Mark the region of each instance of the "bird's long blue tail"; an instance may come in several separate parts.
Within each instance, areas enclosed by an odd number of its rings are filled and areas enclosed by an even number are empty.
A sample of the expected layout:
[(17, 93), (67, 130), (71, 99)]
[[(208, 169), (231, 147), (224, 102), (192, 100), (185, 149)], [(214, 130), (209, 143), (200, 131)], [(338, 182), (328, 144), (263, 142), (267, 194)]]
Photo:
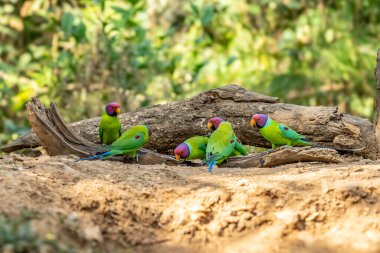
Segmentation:
[(213, 167), (216, 163), (216, 161), (213, 161), (209, 162), (209, 164), (208, 169), (210, 173), (212, 173), (212, 169)]
[(96, 155), (92, 156), (79, 159), (79, 161), (82, 160), (92, 160), (99, 159), (103, 157), (105, 157), (109, 155), (110, 155), (112, 150), (105, 152), (98, 155)]

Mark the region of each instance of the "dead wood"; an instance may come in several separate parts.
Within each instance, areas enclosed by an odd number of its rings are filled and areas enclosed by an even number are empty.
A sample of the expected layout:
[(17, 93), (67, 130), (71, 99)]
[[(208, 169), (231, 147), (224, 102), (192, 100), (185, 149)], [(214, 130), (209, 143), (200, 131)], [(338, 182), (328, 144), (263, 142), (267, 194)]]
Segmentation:
[(272, 167), (286, 164), (302, 162), (317, 162), (334, 163), (338, 163), (342, 161), (342, 157), (338, 153), (338, 152), (332, 149), (321, 148), (303, 147), (282, 147), (269, 152), (264, 152), (242, 157), (232, 157), (228, 158), (228, 162), (220, 165), (220, 167), (238, 167), (242, 168), (257, 167)]
[(101, 146), (90, 142), (72, 132), (64, 123), (53, 103), (47, 109), (37, 98), (33, 98), (27, 105), (28, 113), (28, 119), (34, 132), (38, 137), (38, 138), (47, 151), (48, 155), (74, 154), (82, 156), (93, 153), (95, 148)]
[[(47, 109), (38, 99), (34, 98), (26, 105), (29, 113), (28, 118), (33, 129), (39, 139), (41, 144), (45, 147), (49, 155), (61, 155), (74, 154), (80, 157), (84, 157), (102, 151), (102, 145), (93, 143), (86, 140), (69, 129), (63, 121), (55, 105), (51, 104)], [(221, 165), (223, 167), (238, 167), (242, 168), (257, 167), (272, 167), (278, 165), (297, 162), (340, 162), (341, 158), (335, 150), (305, 147), (299, 148), (280, 148), (270, 152), (266, 152), (244, 157), (233, 157), (228, 159), (228, 162)], [(138, 164), (161, 164), (176, 165), (182, 163), (189, 165), (189, 162), (178, 162), (171, 156), (157, 153), (144, 148), (139, 151)], [(137, 162), (124, 157), (114, 157), (113, 160), (128, 162)], [(200, 164), (190, 163), (193, 166), (200, 166)]]
[[(98, 152), (102, 151), (102, 145), (93, 143), (86, 140), (69, 129), (63, 121), (56, 108), (55, 104), (51, 103), (50, 107), (46, 108), (37, 98), (34, 98), (26, 105), (29, 113), (28, 118), (34, 132), (37, 136), (41, 143), (45, 148), (48, 154), (52, 156), (57, 155), (63, 155), (74, 154), (80, 157), (84, 157), (92, 155)], [(146, 149), (141, 149), (139, 153), (139, 164), (149, 164), (176, 163), (177, 161), (173, 157), (156, 153)], [(124, 157), (115, 157), (113, 160), (125, 161)]]
[[(345, 114), (338, 113), (336, 107), (310, 107), (291, 104), (279, 103), (277, 98), (271, 97), (248, 91), (237, 85), (229, 85), (220, 88), (209, 90), (189, 99), (181, 101), (148, 107), (120, 115), (120, 119), (125, 130), (134, 125), (144, 123), (152, 126), (153, 134), (147, 148), (163, 153), (170, 153), (173, 148), (185, 139), (195, 135), (203, 135), (208, 133), (206, 125), (209, 118), (215, 116), (220, 116), (231, 122), (238, 137), (245, 144), (257, 146), (270, 147), (269, 143), (261, 137), (257, 129), (249, 127), (250, 118), (255, 113), (265, 113), (275, 120), (285, 124), (302, 134), (314, 142), (327, 146), (332, 146), (349, 149), (364, 149), (358, 154), (375, 160), (380, 153), (375, 138), (374, 128), (369, 120)], [(68, 124), (72, 132), (91, 142), (98, 142), (98, 127), (99, 117)], [(6, 152), (10, 152), (20, 148), (41, 145), (38, 140), (31, 132), (1, 149)]]
[(376, 89), (375, 108), (375, 119), (374, 123), (375, 127), (375, 133), (377, 144), (380, 150), (380, 49), (378, 49), (377, 54), (377, 64), (374, 72), (376, 80)]

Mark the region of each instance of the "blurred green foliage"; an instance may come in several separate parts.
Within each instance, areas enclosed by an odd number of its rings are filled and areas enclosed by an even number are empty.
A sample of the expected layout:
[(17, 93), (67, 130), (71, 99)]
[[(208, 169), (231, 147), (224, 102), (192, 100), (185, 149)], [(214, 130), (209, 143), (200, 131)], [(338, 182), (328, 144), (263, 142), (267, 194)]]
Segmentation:
[(41, 236), (35, 233), (32, 228), (32, 221), (38, 218), (38, 213), (31, 211), (24, 211), (17, 217), (11, 218), (1, 215), (0, 216), (0, 252), (19, 253), (44, 252), (69, 253), (74, 253), (75, 251), (70, 248), (66, 246), (62, 245), (56, 240), (54, 235), (49, 233), (44, 237)]
[(14, 138), (28, 128), (25, 109), (25, 104), (31, 96), (38, 96), (46, 103), (53, 101), (57, 103), (67, 122), (100, 115), (103, 105), (110, 101), (120, 102), (124, 111), (153, 104), (189, 97), (203, 90), (231, 83), (238, 83), (252, 90), (279, 97), (284, 101), (308, 105), (339, 105), (341, 110), (371, 118), (375, 86), (373, 71), (380, 34), (380, 5), (378, 0), (347, 1), (343, 0), (199, 0), (192, 1), (176, 0), (134, 0), (116, 1), (94, 0), (1, 0), (0, 15), (0, 144)]

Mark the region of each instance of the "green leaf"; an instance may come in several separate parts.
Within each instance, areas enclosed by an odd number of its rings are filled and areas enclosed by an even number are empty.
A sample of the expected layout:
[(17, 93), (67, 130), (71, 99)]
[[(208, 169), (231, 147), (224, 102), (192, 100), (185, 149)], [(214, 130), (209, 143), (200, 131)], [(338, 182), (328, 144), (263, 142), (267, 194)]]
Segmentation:
[(228, 66), (232, 64), (237, 58), (236, 56), (232, 56), (228, 57), (228, 58), (226, 62), (226, 66)]
[(77, 42), (81, 42), (81, 41), (85, 40), (86, 36), (86, 27), (82, 21), (75, 27), (74, 32), (74, 38), (75, 38)]
[(73, 13), (67, 12), (65, 13), (64, 13), (61, 19), (61, 26), (65, 34), (65, 37), (66, 39), (70, 37), (72, 34), (74, 19)]
[(203, 26), (206, 26), (210, 24), (213, 18), (214, 14), (214, 7), (211, 5), (207, 5), (204, 10), (201, 18), (201, 22)]
[(128, 1), (131, 5), (135, 5), (141, 1), (139, 0), (128, 0)]
[(127, 17), (129, 17), (131, 13), (131, 11), (124, 8), (123, 8), (116, 6), (112, 6), (112, 9), (118, 13), (122, 14), (124, 18)]
[(193, 3), (190, 3), (191, 8), (193, 13), (198, 17), (200, 16), (199, 8)]

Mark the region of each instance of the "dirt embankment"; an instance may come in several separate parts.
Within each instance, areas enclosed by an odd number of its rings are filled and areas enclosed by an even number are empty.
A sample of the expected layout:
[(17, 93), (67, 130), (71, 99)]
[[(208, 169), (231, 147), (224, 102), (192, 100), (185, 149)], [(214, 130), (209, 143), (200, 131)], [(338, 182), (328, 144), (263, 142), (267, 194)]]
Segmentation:
[(218, 168), (212, 176), (205, 168), (171, 167), (161, 165), (147, 166), (98, 161), (75, 162), (75, 158), (71, 156), (30, 158), (12, 155), (0, 157), (0, 212), (9, 217), (16, 217), (23, 210), (36, 211), (39, 215), (32, 222), (32, 228), (43, 237), (51, 237), (63, 244), (71, 246), (81, 253), (93, 249), (111, 252), (317, 252), (380, 252), (380, 164), (367, 161), (346, 165), (298, 164), (267, 169), (258, 168), (246, 169)]

